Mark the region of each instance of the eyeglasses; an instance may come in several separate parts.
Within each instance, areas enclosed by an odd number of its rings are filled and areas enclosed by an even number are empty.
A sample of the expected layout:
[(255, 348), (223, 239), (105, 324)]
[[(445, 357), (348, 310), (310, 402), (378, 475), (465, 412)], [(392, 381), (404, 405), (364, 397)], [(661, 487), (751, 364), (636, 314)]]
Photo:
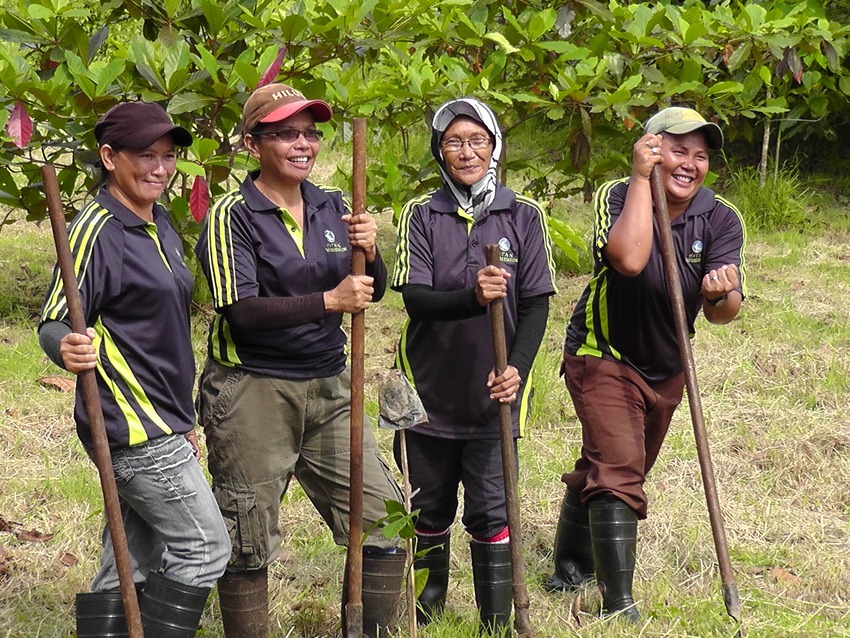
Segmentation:
[(468, 144), (469, 148), (473, 150), (482, 150), (488, 147), (491, 143), (491, 138), (484, 136), (477, 136), (467, 140), (463, 140), (459, 138), (452, 138), (444, 140), (440, 143), (443, 150), (453, 152), (458, 152), (462, 149), (464, 144)]
[(295, 142), (302, 134), (308, 142), (319, 142), (323, 137), (323, 132), (315, 129), (308, 129), (303, 131), (293, 128), (285, 128), (278, 131), (270, 131), (266, 132), (252, 133), (253, 137), (265, 137), (288, 143)]

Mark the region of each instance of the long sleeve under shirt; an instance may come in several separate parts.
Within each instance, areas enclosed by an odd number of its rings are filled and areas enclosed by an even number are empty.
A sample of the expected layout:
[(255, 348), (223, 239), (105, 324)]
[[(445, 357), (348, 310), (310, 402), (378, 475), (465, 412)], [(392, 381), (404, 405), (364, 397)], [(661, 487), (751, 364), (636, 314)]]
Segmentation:
[[(221, 310), (229, 324), (241, 330), (260, 331), (301, 325), (322, 320), (326, 315), (323, 296), (323, 291), (296, 297), (251, 297), (240, 300)], [(366, 275), (373, 277), (375, 293), (373, 301), (378, 302), (383, 296), (386, 288), (387, 272), (384, 262), (378, 253), (375, 262), (366, 264)]]
[[(435, 291), (429, 286), (412, 284), (403, 286), (401, 290), (406, 310), (411, 318), (426, 321), (449, 321), (460, 320), (483, 314), (488, 310), (478, 303), (474, 288), (447, 292)], [(549, 295), (541, 295), (519, 300), (517, 327), (508, 357), (508, 365), (517, 368), (521, 379), (525, 381), (528, 377), (548, 320), (549, 302)]]

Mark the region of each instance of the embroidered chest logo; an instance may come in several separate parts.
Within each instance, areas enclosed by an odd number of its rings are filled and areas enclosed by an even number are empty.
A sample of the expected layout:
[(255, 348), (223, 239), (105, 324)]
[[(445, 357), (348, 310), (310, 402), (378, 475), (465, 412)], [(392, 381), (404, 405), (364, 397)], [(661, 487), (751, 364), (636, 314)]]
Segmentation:
[(511, 243), (509, 239), (503, 236), (498, 242), (500, 253), (500, 262), (516, 264), (518, 262), (518, 258), (512, 249)]
[(697, 239), (692, 243), (691, 250), (686, 259), (688, 263), (701, 263), (702, 259), (702, 253), (704, 248), (704, 244), (701, 240)]
[(340, 245), (336, 240), (335, 234), (329, 229), (324, 230), (324, 236), (326, 240), (325, 250), (329, 253), (337, 253), (346, 252), (347, 248)]

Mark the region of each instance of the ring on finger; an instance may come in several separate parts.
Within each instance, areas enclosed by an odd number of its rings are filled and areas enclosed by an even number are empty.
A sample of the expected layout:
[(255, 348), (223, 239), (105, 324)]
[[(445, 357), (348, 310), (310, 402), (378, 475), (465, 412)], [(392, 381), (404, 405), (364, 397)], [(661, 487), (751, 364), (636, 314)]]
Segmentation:
[(651, 152), (653, 155), (657, 155), (659, 152), (659, 151), (658, 147), (651, 147)]
[(711, 282), (712, 281), (718, 282), (719, 280), (720, 279), (716, 276), (712, 276), (711, 278)]

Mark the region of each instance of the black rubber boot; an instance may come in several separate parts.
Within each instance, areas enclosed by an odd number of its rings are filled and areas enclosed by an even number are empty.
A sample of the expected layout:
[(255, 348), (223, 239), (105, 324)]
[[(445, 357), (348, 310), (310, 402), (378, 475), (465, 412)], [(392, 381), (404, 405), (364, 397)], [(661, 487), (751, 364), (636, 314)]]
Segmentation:
[(581, 504), (579, 495), (567, 490), (562, 503), (554, 543), (554, 573), (543, 582), (543, 588), (550, 592), (575, 590), (594, 579), (594, 568), (588, 509)]
[(218, 580), (217, 585), (222, 621), (226, 638), (267, 638), (269, 634), (268, 583), (268, 573), (267, 569), (242, 572), (227, 572)]
[(632, 596), (633, 579), (636, 559), (637, 515), (630, 507), (616, 497), (604, 496), (593, 500), (589, 504), (589, 516), (594, 560), (598, 585), (603, 598), (602, 609), (602, 617), (618, 614), (625, 620), (635, 623), (641, 619)]
[(475, 598), (483, 631), (496, 636), (509, 635), (509, 626), (513, 600), (512, 591), (512, 570), (510, 544), (495, 544), (472, 541), (469, 546), (471, 550)]
[[(404, 577), (407, 557), (404, 551), (397, 549), (388, 550), (374, 547), (363, 547), (362, 576), (363, 636), (370, 638), (387, 638), (393, 629), (398, 616), (399, 601)], [(343, 582), (342, 597), (342, 634), (346, 635), (347, 620), (345, 610), (348, 601), (347, 566)]]
[(445, 605), (449, 580), (450, 554), (450, 533), (430, 535), (417, 535), (416, 553), (429, 549), (425, 555), (415, 560), (415, 569), (429, 569), (426, 583), (417, 601), (417, 621), (419, 625), (427, 625), (437, 614), (441, 613)]
[(76, 594), (76, 630), (78, 638), (125, 638), (129, 636), (120, 590), (82, 593)]
[(193, 638), (196, 633), (210, 589), (191, 586), (174, 581), (154, 572), (150, 572), (148, 576), (140, 603), (142, 622), (146, 638)]

